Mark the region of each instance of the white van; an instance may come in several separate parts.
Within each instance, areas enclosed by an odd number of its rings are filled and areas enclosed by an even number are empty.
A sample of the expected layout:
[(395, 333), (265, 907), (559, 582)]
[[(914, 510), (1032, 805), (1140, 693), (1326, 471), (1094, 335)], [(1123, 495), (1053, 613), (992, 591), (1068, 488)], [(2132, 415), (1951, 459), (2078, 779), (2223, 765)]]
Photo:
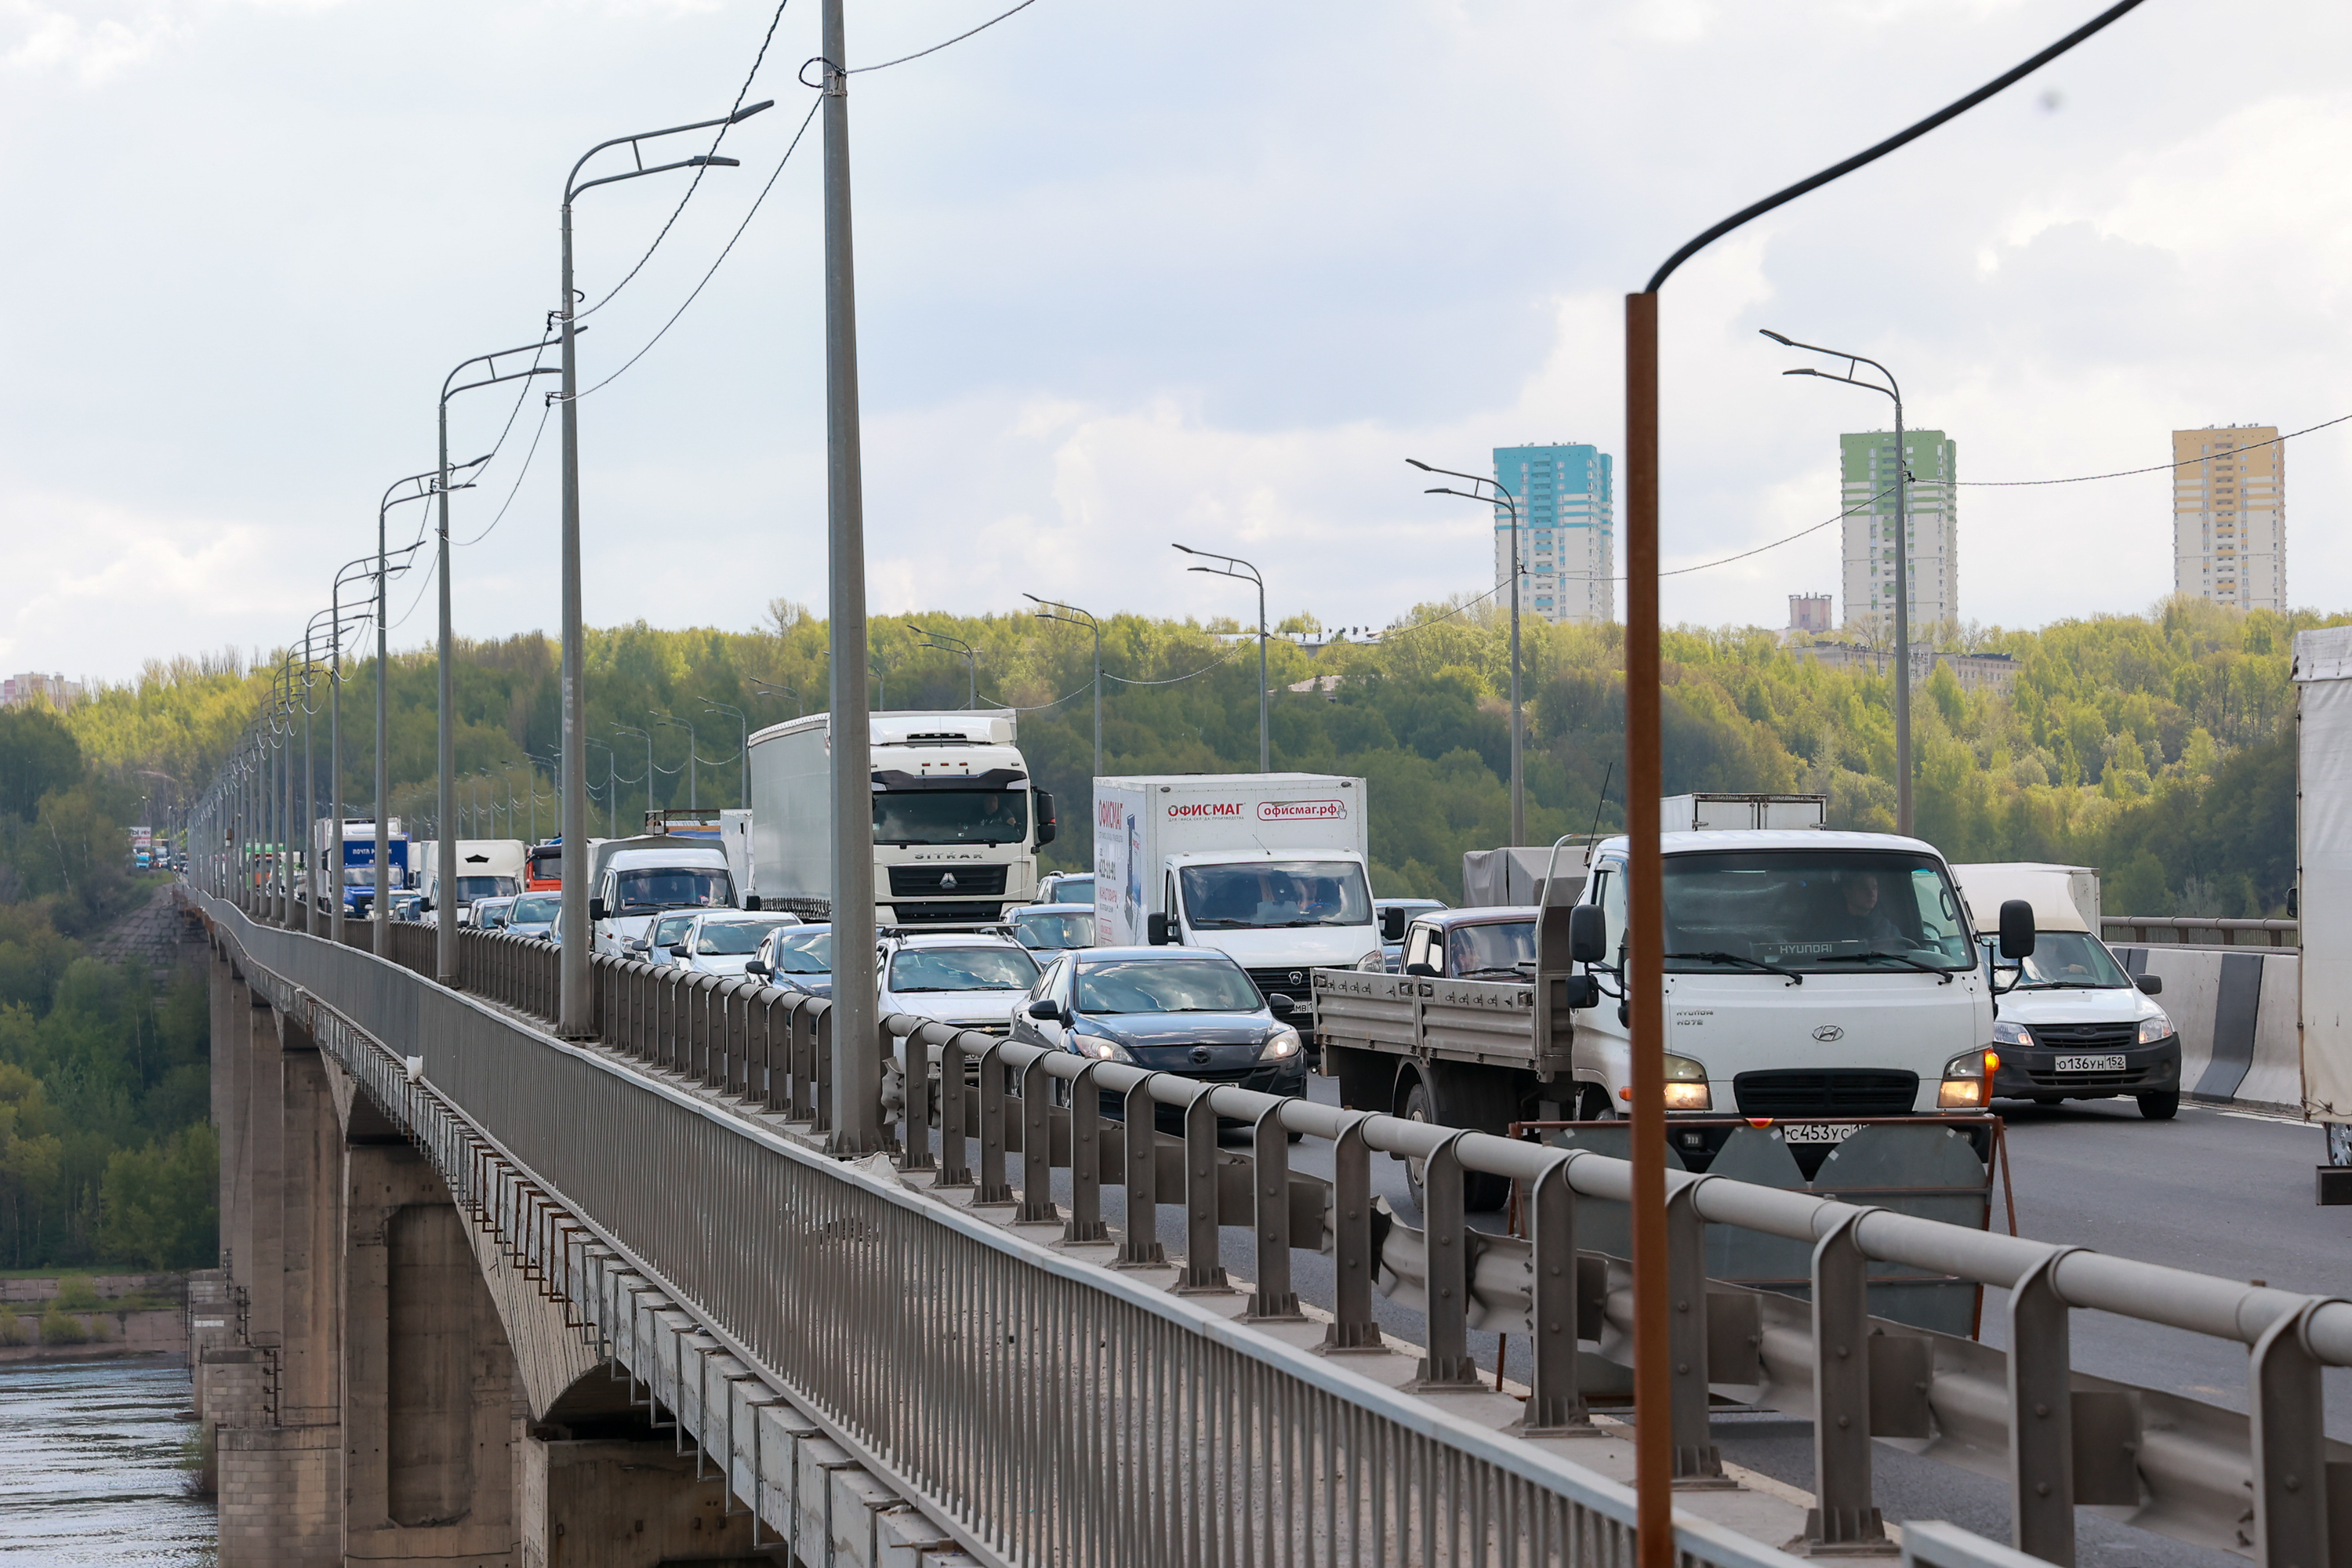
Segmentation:
[(597, 842), (593, 847), (589, 916), (593, 933), (591, 952), (619, 957), (640, 956), (629, 944), (646, 936), (654, 919), (665, 911), (740, 907), (725, 850), (718, 841), (666, 836), (646, 836)]
[(1952, 867), (1972, 910), (1986, 910), (2015, 899), (2032, 904), (2037, 935), (2035, 951), (2017, 966), (1988, 967), (1994, 980), (1993, 1050), (2000, 1059), (1991, 1088), (1994, 1098), (2027, 1099), (2049, 1105), (2070, 1100), (2133, 1096), (2147, 1120), (2169, 1120), (2178, 1113), (2181, 1085), (2181, 1044), (2167, 1012), (2151, 998), (2162, 989), (2158, 976), (2131, 976), (2096, 933), (2100, 899), (2095, 868), (2040, 863), (1988, 863)]

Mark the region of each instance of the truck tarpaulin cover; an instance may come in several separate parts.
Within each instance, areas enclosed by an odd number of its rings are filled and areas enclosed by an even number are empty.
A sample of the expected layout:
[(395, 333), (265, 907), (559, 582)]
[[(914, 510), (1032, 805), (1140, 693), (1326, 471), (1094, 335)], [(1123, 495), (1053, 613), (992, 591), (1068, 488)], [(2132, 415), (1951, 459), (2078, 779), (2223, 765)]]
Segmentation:
[(2307, 1115), (2326, 1121), (2352, 1122), (2352, 626), (2302, 632), (2295, 637), (2294, 678), (2298, 691), (2298, 855), (2303, 1088)]
[(1561, 847), (1555, 862), (1551, 847), (1520, 847), (1464, 852), (1465, 907), (1524, 906), (1535, 903), (1537, 889), (1551, 867), (1552, 882), (1547, 901), (1554, 905), (1573, 903), (1580, 898), (1587, 875), (1581, 844)]

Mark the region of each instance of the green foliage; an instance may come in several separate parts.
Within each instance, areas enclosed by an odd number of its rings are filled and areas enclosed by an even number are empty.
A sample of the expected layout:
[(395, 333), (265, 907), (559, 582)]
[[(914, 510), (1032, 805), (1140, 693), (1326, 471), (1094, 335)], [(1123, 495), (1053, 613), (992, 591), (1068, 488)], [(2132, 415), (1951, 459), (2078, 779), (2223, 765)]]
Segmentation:
[(100, 1305), (100, 1300), (89, 1278), (81, 1274), (69, 1274), (60, 1277), (55, 1300), (58, 1307), (66, 1311), (79, 1312), (97, 1310)]
[(75, 1345), (88, 1342), (91, 1336), (89, 1330), (82, 1321), (60, 1310), (54, 1300), (41, 1316), (39, 1334), (41, 1343), (47, 1346)]
[(219, 1148), (217, 1133), (208, 1122), (198, 1121), (140, 1150), (118, 1150), (110, 1160), (103, 1182), (100, 1244), (105, 1255), (136, 1262), (152, 1270), (205, 1266), (216, 1252)]
[(44, 795), (72, 787), (82, 780), (83, 765), (79, 745), (63, 720), (45, 704), (0, 710), (0, 810), (21, 818), (33, 816)]
[(0, 1346), (21, 1346), (30, 1342), (34, 1331), (11, 1307), (0, 1303)]

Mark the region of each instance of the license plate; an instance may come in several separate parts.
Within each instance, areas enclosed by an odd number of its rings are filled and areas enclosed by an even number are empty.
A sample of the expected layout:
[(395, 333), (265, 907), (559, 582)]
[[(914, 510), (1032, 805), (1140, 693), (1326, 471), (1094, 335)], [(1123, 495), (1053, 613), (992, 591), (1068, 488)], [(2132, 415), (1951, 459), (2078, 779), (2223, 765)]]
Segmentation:
[(1782, 1123), (1781, 1130), (1784, 1142), (1792, 1144), (1839, 1144), (1861, 1131), (1860, 1123)]
[(2116, 1054), (2060, 1056), (2054, 1058), (2053, 1070), (2060, 1072), (2122, 1071), (2126, 1066), (2125, 1054)]

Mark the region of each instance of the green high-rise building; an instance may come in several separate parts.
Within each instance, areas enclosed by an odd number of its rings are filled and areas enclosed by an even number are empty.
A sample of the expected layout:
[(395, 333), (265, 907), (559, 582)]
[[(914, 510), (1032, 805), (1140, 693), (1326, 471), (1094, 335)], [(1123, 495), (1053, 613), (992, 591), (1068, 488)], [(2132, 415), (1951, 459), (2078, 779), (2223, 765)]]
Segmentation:
[[(1894, 634), (1896, 504), (1894, 433), (1880, 431), (1840, 436), (1843, 508), (1843, 622), (1883, 643)], [(1907, 552), (1910, 635), (1915, 641), (1931, 640), (1939, 630), (1958, 625), (1955, 443), (1938, 430), (1906, 430), (1904, 442), (1909, 474)]]

